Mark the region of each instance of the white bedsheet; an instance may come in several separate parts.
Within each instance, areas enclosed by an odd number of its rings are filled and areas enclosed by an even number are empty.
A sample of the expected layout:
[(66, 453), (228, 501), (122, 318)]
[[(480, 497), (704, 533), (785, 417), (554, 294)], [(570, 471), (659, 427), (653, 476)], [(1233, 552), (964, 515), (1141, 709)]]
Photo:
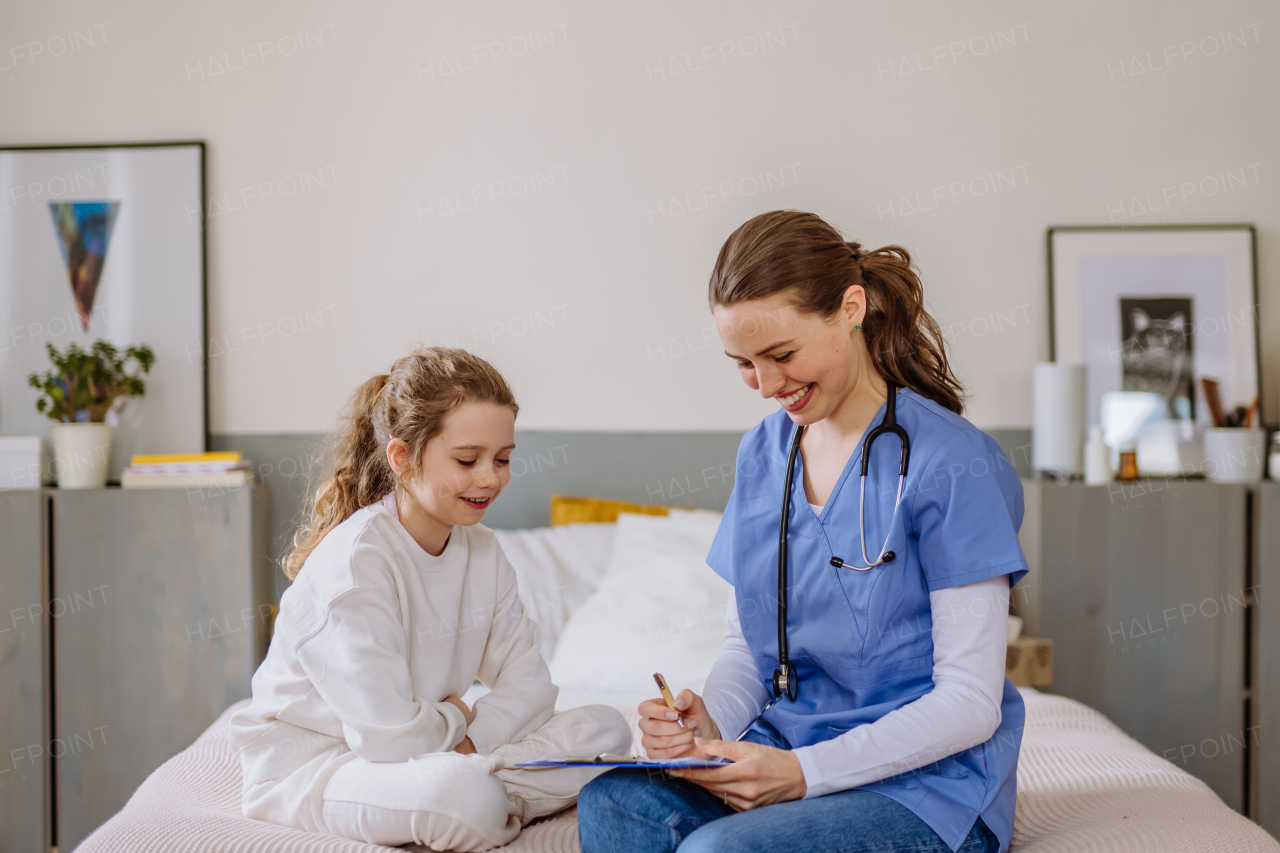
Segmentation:
[[(1100, 714), (1070, 699), (1024, 690), (1027, 716), (1018, 775), (1019, 790), (1013, 844), (1017, 853), (1057, 853), (1061, 851), (1095, 851), (1099, 853), (1199, 853), (1206, 851), (1280, 853), (1280, 843), (1228, 807), (1203, 783), (1135, 742)], [(221, 716), (192, 746), (166, 763), (148, 778), (121, 811), (77, 848), (80, 853), (147, 853), (151, 851), (198, 851), (202, 853), (330, 853), (391, 853), (396, 850), (247, 820), (240, 815), (240, 771), (227, 737), (227, 719), (240, 702)], [(577, 853), (576, 814), (571, 810), (530, 825), (504, 850), (513, 853)], [(562, 695), (558, 707), (592, 703), (603, 697), (581, 694)], [(619, 709), (635, 724), (634, 701)]]

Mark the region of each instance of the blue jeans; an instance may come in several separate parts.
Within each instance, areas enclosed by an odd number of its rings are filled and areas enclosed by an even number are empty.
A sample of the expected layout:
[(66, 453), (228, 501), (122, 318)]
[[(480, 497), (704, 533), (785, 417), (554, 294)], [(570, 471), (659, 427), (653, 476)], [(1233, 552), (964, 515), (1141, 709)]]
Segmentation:
[[(786, 802), (738, 813), (701, 786), (662, 773), (632, 768), (617, 768), (596, 778), (581, 790), (578, 802), (578, 824), (582, 853), (669, 853), (679, 848), (680, 853), (739, 853), (744, 850), (765, 853), (888, 853), (895, 850), (916, 853), (950, 853), (950, 849), (928, 825), (898, 801), (874, 792), (856, 789), (805, 800)], [(1000, 841), (979, 817), (959, 850), (963, 853), (997, 853)]]

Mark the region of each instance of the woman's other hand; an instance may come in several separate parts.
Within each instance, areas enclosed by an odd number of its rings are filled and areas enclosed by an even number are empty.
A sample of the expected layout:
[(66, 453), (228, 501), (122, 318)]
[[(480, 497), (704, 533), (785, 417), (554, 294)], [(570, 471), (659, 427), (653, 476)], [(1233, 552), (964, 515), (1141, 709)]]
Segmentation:
[(465, 720), (467, 726), (471, 725), (474, 720), (475, 715), (471, 708), (457, 696), (448, 696), (443, 701), (453, 704), (456, 707), (463, 713)]
[(475, 754), (477, 751), (473, 743), (469, 737), (464, 737), (464, 739), (452, 750), (463, 755)]
[[(705, 740), (718, 740), (720, 735), (717, 725), (711, 717), (701, 697), (687, 689), (681, 691), (675, 699), (675, 706), (680, 713), (673, 712), (661, 698), (648, 700), (637, 706), (640, 717), (639, 726), (642, 733), (641, 741), (648, 758), (705, 757), (694, 743), (694, 734)], [(684, 721), (684, 728), (676, 721), (681, 716)]]
[(696, 746), (704, 755), (728, 757), (735, 763), (720, 768), (688, 770), (667, 770), (669, 774), (699, 784), (735, 810), (743, 811), (777, 803), (804, 798), (807, 788), (800, 762), (793, 752), (751, 742), (706, 741), (699, 737)]

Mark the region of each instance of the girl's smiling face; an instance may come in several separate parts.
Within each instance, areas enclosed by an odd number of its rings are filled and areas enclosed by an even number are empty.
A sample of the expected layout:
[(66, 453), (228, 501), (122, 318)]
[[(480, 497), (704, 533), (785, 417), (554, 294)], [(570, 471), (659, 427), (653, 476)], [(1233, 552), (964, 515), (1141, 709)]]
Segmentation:
[(437, 556), (442, 553), (453, 525), (469, 526), (480, 522), (487, 508), (510, 481), (510, 454), (515, 449), (514, 431), (515, 415), (509, 407), (496, 404), (465, 402), (445, 417), (441, 431), (426, 443), (417, 471), (409, 464), (410, 447), (402, 439), (394, 438), (387, 445), (387, 460), (401, 482), (397, 492), (397, 510), (401, 522), (427, 552)]

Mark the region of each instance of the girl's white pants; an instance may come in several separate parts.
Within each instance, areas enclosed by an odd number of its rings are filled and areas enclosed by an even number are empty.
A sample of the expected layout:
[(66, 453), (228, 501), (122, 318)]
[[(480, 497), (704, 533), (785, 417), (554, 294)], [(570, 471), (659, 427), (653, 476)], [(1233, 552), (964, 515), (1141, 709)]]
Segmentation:
[(589, 705), (554, 714), (548, 722), (519, 741), (501, 746), (486, 756), (437, 753), (398, 763), (378, 763), (355, 759), (339, 768), (325, 785), (322, 810), (323, 832), (390, 847), (414, 843), (433, 850), (480, 851), (511, 842), (527, 822), (573, 805), (581, 788), (604, 770), (586, 767), (539, 770), (505, 769), (510, 764), (541, 758), (629, 752), (633, 740), (630, 728), (618, 710), (601, 705)]

